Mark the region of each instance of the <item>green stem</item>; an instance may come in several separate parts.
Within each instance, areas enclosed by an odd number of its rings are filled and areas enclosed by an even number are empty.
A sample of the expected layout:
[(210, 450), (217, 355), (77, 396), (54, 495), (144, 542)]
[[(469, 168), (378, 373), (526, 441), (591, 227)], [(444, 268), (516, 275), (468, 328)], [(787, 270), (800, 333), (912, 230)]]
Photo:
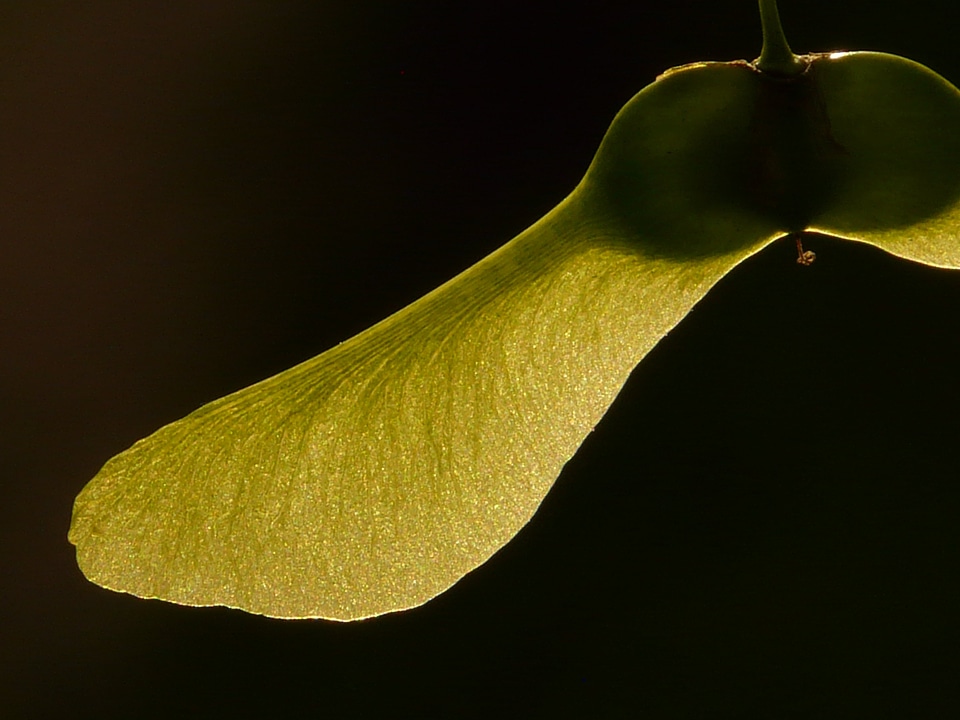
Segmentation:
[(763, 32), (763, 45), (760, 57), (755, 63), (755, 67), (763, 72), (784, 76), (793, 76), (802, 73), (806, 67), (806, 63), (793, 53), (788, 44), (781, 25), (776, 0), (759, 0), (759, 7)]

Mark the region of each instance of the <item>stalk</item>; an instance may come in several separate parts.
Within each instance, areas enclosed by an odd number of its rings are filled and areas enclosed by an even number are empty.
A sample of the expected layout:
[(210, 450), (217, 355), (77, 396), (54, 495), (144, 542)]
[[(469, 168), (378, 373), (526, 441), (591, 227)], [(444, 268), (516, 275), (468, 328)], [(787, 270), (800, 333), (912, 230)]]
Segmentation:
[(776, 0), (759, 0), (759, 5), (763, 34), (763, 44), (760, 57), (753, 65), (762, 72), (783, 76), (793, 76), (801, 74), (806, 69), (806, 63), (792, 52), (787, 41), (781, 25)]

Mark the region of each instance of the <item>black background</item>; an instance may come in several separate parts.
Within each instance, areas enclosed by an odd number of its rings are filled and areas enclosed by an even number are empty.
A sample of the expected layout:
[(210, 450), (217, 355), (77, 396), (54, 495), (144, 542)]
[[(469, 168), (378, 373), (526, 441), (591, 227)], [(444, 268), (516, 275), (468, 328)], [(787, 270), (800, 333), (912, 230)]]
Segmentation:
[[(791, 245), (778, 243), (732, 272), (638, 368), (614, 407), (564, 472), (534, 520), (501, 553), (436, 600), (414, 611), (355, 624), (277, 621), (222, 609), (192, 609), (110, 593), (83, 580), (65, 537), (73, 498), (104, 461), (136, 440), (204, 403), (312, 356), (400, 308), (496, 248), (549, 210), (578, 182), (615, 111), (662, 70), (688, 61), (755, 58), (761, 41), (755, 3), (677, 0), (673, 2), (243, 2), (238, 0), (54, 2), (4, 2), (0, 14), (0, 710), (3, 717), (448, 717), (851, 718), (956, 717), (960, 711), (960, 500), (958, 451), (960, 274), (912, 265), (860, 245), (813, 237), (818, 263), (797, 267)], [(877, 49), (912, 57), (958, 82), (960, 67), (948, 2), (783, 0), (781, 12), (794, 50)]]

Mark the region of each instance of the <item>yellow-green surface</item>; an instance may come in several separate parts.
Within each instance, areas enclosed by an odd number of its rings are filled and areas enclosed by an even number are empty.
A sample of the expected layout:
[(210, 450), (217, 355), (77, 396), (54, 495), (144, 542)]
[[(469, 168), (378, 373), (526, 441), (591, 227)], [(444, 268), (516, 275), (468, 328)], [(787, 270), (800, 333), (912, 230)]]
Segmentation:
[(943, 79), (912, 61), (875, 53), (800, 56), (801, 71), (786, 78), (744, 62), (696, 64), (668, 72), (636, 96), (616, 117), (581, 185), (547, 216), (491, 256), (396, 315), (310, 361), (207, 406), (164, 428), (109, 461), (77, 498), (70, 535), (84, 574), (107, 588), (193, 605), (222, 604), (272, 616), (356, 619), (416, 606), (443, 591), (509, 541), (530, 518), (566, 463), (608, 408), (635, 365), (729, 270), (779, 236), (811, 229), (871, 243), (900, 256), (944, 267), (960, 267), (960, 93)]
[(737, 255), (688, 264), (645, 258), (585, 218), (577, 192), (547, 218), (455, 280), (368, 331), (287, 372), (207, 406), (151, 436), (109, 462), (77, 500), (71, 537), (86, 576), (107, 587), (188, 604), (223, 604), (273, 616), (354, 619), (417, 605), (441, 592), (496, 551), (528, 521), (569, 458), (605, 412), (636, 363), (738, 259)]

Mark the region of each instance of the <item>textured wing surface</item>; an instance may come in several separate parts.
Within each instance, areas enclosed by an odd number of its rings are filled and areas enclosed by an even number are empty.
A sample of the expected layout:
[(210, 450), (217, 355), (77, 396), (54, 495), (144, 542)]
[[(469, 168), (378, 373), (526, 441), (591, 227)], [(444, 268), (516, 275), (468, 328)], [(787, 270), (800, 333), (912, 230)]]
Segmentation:
[(634, 366), (732, 266), (756, 249), (699, 263), (652, 260), (586, 220), (576, 192), (548, 216), (507, 245), (429, 295), (354, 338), (279, 375), (207, 405), (160, 430), (109, 461), (77, 498), (70, 535), (82, 570), (91, 580), (108, 588), (189, 605), (225, 605), (271, 616), (357, 619), (416, 606), (442, 592), (497, 551), (528, 522), (564, 466), (609, 407)]

